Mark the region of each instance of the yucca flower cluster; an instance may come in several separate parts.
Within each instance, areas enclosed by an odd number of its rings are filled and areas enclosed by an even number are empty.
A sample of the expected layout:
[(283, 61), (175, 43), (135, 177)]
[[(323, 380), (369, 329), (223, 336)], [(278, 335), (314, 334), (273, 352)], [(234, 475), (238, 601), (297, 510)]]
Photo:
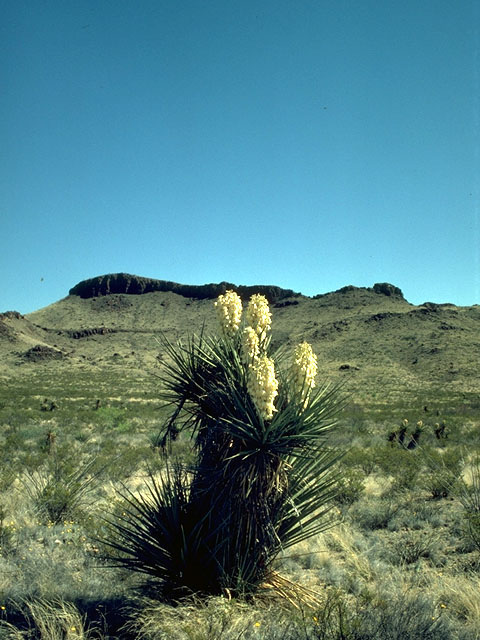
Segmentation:
[[(241, 358), (244, 364), (248, 367), (247, 376), (249, 394), (261, 418), (268, 420), (272, 418), (275, 410), (274, 401), (278, 393), (278, 382), (276, 378), (274, 361), (265, 354), (267, 334), (271, 327), (271, 314), (268, 302), (264, 295), (255, 294), (250, 297), (246, 312), (246, 319), (247, 325), (242, 332), (241, 349)], [(240, 297), (233, 291), (229, 290), (223, 295), (219, 296), (215, 304), (220, 321), (221, 328), (224, 334), (231, 337), (237, 332), (240, 326), (242, 314), (242, 305)]]
[(292, 376), (292, 381), (295, 393), (300, 395), (304, 406), (307, 405), (311, 391), (315, 386), (315, 380), (318, 368), (317, 361), (317, 357), (314, 353), (310, 344), (304, 341), (296, 347), (293, 360), (291, 372)]
[(260, 340), (265, 339), (266, 336), (271, 327), (271, 314), (267, 299), (262, 294), (255, 294), (251, 296), (246, 313), (247, 324), (254, 329), (259, 336)]
[(242, 360), (246, 365), (251, 364), (259, 356), (260, 352), (260, 342), (258, 334), (250, 325), (244, 328), (242, 335)]
[(260, 416), (264, 419), (268, 420), (272, 418), (275, 411), (274, 401), (278, 393), (278, 381), (275, 375), (274, 361), (265, 354), (256, 358), (249, 368), (248, 383), (248, 390)]
[(237, 332), (240, 326), (242, 314), (242, 302), (240, 296), (235, 292), (229, 289), (224, 295), (220, 295), (215, 303), (217, 313), (221, 328), (225, 335), (232, 336)]
[[(240, 353), (242, 362), (248, 367), (247, 373), (248, 391), (260, 417), (267, 420), (272, 419), (275, 409), (274, 401), (278, 394), (278, 382), (275, 372), (275, 363), (266, 353), (267, 343), (266, 339), (272, 323), (272, 317), (267, 298), (260, 294), (253, 294), (250, 299), (246, 311), (246, 327), (242, 330)], [(308, 404), (311, 391), (315, 386), (315, 379), (317, 372), (317, 359), (310, 344), (303, 342), (295, 350), (292, 366), (291, 375), (294, 394), (300, 396), (304, 409)], [(215, 304), (223, 333), (231, 338), (239, 329), (242, 317), (242, 303), (238, 294), (230, 290), (223, 295), (219, 296)]]

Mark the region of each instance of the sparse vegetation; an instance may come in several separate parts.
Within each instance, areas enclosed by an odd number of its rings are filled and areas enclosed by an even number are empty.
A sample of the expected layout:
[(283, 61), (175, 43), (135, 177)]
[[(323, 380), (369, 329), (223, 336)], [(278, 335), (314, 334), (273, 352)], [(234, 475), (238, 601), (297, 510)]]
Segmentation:
[[(117, 493), (148, 497), (149, 469), (156, 479), (165, 465), (159, 436), (172, 413), (160, 395), (160, 366), (169, 360), (155, 336), (161, 332), (172, 341), (204, 323), (206, 334), (214, 328), (212, 303), (159, 292), (137, 296), (115, 295), (83, 300), (71, 297), (25, 318), (16, 313), (1, 318), (0, 349), (3, 364), (0, 389), (0, 638), (49, 639), (59, 638), (192, 639), (242, 638), (309, 640), (417, 638), (471, 640), (480, 637), (480, 600), (478, 588), (480, 565), (479, 401), (475, 381), (479, 308), (413, 307), (399, 297), (351, 288), (313, 300), (295, 298), (296, 304), (273, 307), (272, 348), (308, 340), (319, 357), (319, 378), (343, 383), (350, 400), (341, 415), (331, 445), (347, 454), (340, 463), (345, 485), (335, 508), (344, 523), (277, 553), (272, 576), (288, 599), (269, 592), (246, 603), (225, 593), (210, 599), (187, 599), (174, 606), (158, 601), (158, 593), (133, 573), (104, 561), (108, 548), (98, 541), (108, 537), (107, 512), (124, 517), (125, 505)], [(169, 459), (188, 467), (195, 461), (190, 450), (192, 431), (186, 428), (171, 445)], [(57, 509), (62, 494), (72, 479), (87, 483), (89, 490), (76, 508)], [(39, 343), (64, 353), (62, 358), (25, 360), (22, 355)], [(417, 446), (411, 449), (387, 438), (409, 420), (403, 443), (408, 445), (419, 421), (423, 427)], [(66, 332), (94, 327), (115, 329), (74, 338)], [(106, 472), (90, 482), (92, 474), (102, 467)], [(75, 489), (65, 504), (75, 507)]]

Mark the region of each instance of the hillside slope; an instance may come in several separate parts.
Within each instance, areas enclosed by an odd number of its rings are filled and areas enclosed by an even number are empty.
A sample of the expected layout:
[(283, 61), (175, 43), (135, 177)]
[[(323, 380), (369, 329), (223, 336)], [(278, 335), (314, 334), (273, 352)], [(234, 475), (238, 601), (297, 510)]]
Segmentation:
[[(477, 364), (480, 357), (480, 307), (459, 307), (429, 303), (415, 307), (394, 291), (346, 287), (338, 291), (313, 298), (296, 295), (279, 297), (273, 306), (273, 343), (293, 345), (302, 340), (310, 341), (319, 357), (321, 377), (335, 381), (344, 380), (346, 389), (358, 400), (366, 396), (390, 397), (409, 392), (449, 388), (456, 392), (478, 392)], [(208, 333), (217, 330), (213, 300), (187, 297), (171, 291), (154, 291), (140, 294), (112, 294), (89, 298), (72, 295), (27, 316), (3, 314), (0, 318), (0, 356), (10, 375), (27, 377), (33, 368), (45, 367), (66, 375), (69, 370), (81, 369), (97, 378), (105, 368), (131, 374), (158, 370), (162, 335), (172, 340), (203, 330)]]

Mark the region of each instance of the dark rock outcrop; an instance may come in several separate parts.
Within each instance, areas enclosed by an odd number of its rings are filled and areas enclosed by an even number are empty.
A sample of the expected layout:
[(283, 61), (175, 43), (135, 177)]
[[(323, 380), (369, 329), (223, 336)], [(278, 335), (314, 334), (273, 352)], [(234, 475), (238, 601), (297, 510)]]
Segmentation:
[(90, 337), (94, 335), (104, 335), (114, 333), (117, 331), (114, 329), (103, 327), (97, 328), (92, 328), (77, 330), (68, 330), (65, 332), (67, 336), (73, 339), (80, 339)]
[(64, 353), (57, 349), (44, 345), (36, 345), (23, 354), (24, 359), (30, 362), (38, 362), (55, 359), (61, 359), (64, 357)]
[(20, 320), (25, 317), (17, 311), (7, 311), (0, 314), (0, 337), (8, 340), (13, 342), (16, 337), (16, 331), (9, 325), (11, 324), (6, 321), (16, 319)]
[[(348, 285), (332, 292), (334, 294), (354, 294), (366, 292), (372, 292), (383, 295), (396, 297), (402, 300), (405, 300), (403, 293), (400, 288), (388, 283), (377, 283), (370, 287), (359, 287), (352, 285)], [(330, 292), (325, 294), (318, 294), (312, 297), (314, 299), (318, 299), (332, 294)]]
[(185, 285), (173, 282), (141, 277), (123, 273), (100, 276), (82, 281), (69, 290), (69, 295), (76, 295), (82, 298), (90, 298), (115, 294), (143, 294), (157, 291), (166, 292), (172, 292), (185, 297), (197, 299), (213, 299), (231, 289), (235, 291), (244, 299), (248, 299), (252, 294), (257, 293), (263, 294), (272, 304), (282, 299), (292, 297), (298, 297), (302, 294), (272, 285), (239, 286), (226, 282), (222, 282), (218, 284), (192, 285)]
[(388, 296), (393, 296), (398, 297), (404, 299), (403, 293), (402, 293), (401, 289), (391, 284), (387, 283), (377, 283), (373, 285), (373, 290), (375, 293), (382, 294)]

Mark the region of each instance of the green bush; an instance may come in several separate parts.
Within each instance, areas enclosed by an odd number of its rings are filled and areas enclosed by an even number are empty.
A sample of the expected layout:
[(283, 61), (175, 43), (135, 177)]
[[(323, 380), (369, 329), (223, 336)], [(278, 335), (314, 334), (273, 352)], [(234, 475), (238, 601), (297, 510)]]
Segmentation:
[(377, 455), (375, 449), (371, 448), (353, 447), (345, 454), (342, 460), (342, 465), (347, 468), (355, 467), (361, 470), (365, 476), (371, 475), (377, 466), (376, 458), (377, 460)]
[(447, 497), (458, 488), (463, 467), (463, 462), (460, 453), (454, 449), (449, 450), (445, 450), (441, 452), (432, 448), (424, 448), (422, 451), (426, 464), (426, 468), (422, 478), (422, 485), (431, 495), (435, 499)]
[(417, 450), (410, 451), (399, 447), (392, 447), (386, 445), (378, 449), (377, 458), (377, 464), (383, 472), (393, 477), (392, 491), (402, 491), (410, 489), (414, 489), (417, 485), (417, 481), (422, 467), (422, 461)]
[(124, 408), (113, 406), (108, 406), (104, 407), (99, 407), (96, 413), (96, 421), (103, 429), (113, 429), (120, 433), (124, 433), (130, 431), (130, 424), (127, 418), (127, 410)]
[(337, 483), (337, 493), (334, 501), (341, 505), (346, 506), (351, 505), (360, 498), (365, 489), (364, 481), (364, 475), (362, 472), (352, 469), (343, 470), (342, 474)]
[(354, 522), (364, 530), (386, 529), (400, 509), (400, 505), (390, 498), (373, 498), (355, 506), (350, 513), (350, 516)]

